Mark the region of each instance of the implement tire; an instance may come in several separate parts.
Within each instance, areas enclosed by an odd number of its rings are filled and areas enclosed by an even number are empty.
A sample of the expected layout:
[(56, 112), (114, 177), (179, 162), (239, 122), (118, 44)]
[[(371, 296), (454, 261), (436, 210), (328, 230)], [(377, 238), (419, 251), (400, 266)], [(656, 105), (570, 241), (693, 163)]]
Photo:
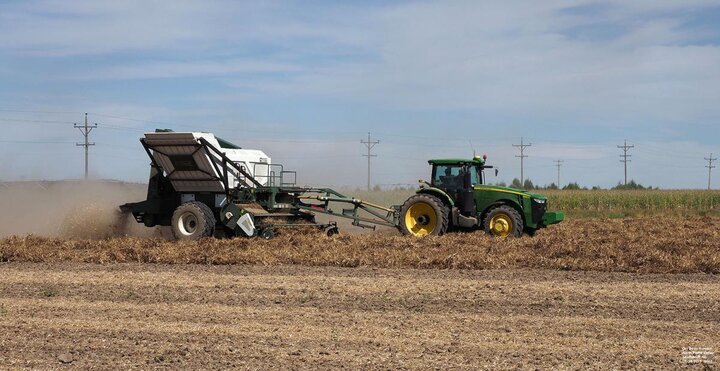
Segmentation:
[(399, 229), (404, 235), (408, 235), (420, 237), (434, 235), (436, 236), (444, 234), (447, 230), (449, 222), (449, 209), (440, 199), (434, 196), (423, 194), (419, 194), (410, 197), (406, 200), (401, 209), (399, 224)]
[(196, 240), (201, 238), (213, 236), (216, 223), (216, 219), (212, 211), (208, 206), (201, 202), (193, 201), (184, 203), (177, 207), (172, 216), (171, 224), (173, 235), (177, 240)]
[(505, 205), (501, 205), (490, 210), (487, 214), (484, 221), (484, 230), (488, 233), (496, 237), (504, 238), (507, 237), (521, 237), (524, 229), (524, 223), (522, 218), (518, 211), (512, 207)]

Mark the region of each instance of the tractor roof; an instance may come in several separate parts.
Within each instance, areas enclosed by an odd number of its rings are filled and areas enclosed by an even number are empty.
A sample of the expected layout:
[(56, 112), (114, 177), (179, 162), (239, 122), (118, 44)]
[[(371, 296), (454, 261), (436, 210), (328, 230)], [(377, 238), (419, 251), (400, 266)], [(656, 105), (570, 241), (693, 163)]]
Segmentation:
[(462, 165), (466, 164), (479, 165), (485, 165), (485, 159), (480, 156), (476, 156), (471, 159), (434, 159), (427, 161), (431, 165)]

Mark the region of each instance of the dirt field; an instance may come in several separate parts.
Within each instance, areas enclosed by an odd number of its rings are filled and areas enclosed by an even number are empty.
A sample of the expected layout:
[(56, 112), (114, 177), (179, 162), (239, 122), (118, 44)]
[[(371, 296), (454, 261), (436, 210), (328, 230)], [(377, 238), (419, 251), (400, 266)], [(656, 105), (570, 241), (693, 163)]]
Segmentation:
[[(282, 233), (272, 240), (238, 238), (177, 243), (159, 238), (160, 233), (131, 224), (126, 230), (113, 212), (116, 205), (140, 188), (132, 186), (99, 204), (68, 198), (48, 209), (51, 196), (66, 192), (67, 184), (50, 184), (42, 199), (33, 198), (37, 192), (21, 189), (0, 197), (0, 208), (16, 210), (29, 203), (26, 215), (3, 221), (0, 236), (0, 369), (114, 368), (119, 369), (341, 368), (356, 369), (478, 368), (641, 369), (699, 369), (717, 367), (709, 364), (688, 365), (683, 353), (689, 348), (714, 354), (701, 360), (715, 362), (720, 346), (720, 217), (676, 217), (621, 219), (571, 219), (540, 232), (534, 237), (501, 240), (479, 233), (458, 233), (423, 239), (400, 237), (393, 230), (360, 235), (349, 229), (331, 239), (317, 233)], [(108, 187), (104, 185), (96, 190), (99, 195)]]
[(397, 270), (358, 268), (337, 268), (116, 264), (112, 265), (5, 263), (0, 266), (0, 368), (162, 368), (384, 368), (602, 368), (686, 368), (681, 352), (688, 347), (720, 349), (720, 277), (709, 275), (644, 275), (620, 273), (560, 272), (545, 270)]

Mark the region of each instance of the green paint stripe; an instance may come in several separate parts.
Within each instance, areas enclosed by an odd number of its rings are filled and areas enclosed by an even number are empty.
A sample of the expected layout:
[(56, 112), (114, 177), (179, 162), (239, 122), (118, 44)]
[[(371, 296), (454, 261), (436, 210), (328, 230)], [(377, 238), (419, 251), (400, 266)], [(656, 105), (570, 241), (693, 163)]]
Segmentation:
[(507, 193), (519, 195), (525, 197), (531, 197), (528, 194), (519, 192), (502, 189), (486, 186), (475, 186), (474, 189), (477, 190), (490, 190), (494, 191)]

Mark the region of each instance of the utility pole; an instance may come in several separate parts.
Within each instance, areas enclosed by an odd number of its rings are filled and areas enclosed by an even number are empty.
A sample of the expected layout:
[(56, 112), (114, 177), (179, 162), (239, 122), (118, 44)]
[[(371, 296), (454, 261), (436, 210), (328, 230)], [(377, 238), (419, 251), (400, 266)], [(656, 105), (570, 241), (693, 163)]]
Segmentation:
[(624, 184), (627, 185), (627, 163), (632, 161), (628, 159), (632, 155), (628, 155), (628, 150), (634, 148), (634, 145), (627, 145), (627, 140), (625, 140), (623, 145), (618, 145), (617, 147), (623, 150), (623, 154), (619, 156), (623, 158), (623, 159), (619, 161), (624, 163)]
[(80, 130), (84, 137), (84, 143), (76, 143), (76, 146), (81, 146), (85, 147), (85, 168), (84, 177), (87, 181), (88, 177), (88, 164), (89, 146), (94, 146), (95, 144), (94, 142), (92, 143), (89, 142), (89, 133), (95, 128), (97, 128), (98, 123), (88, 124), (87, 112), (85, 114), (84, 124), (75, 123), (73, 127)]
[(709, 158), (704, 158), (707, 162), (708, 160), (708, 165), (704, 166), (708, 168), (708, 190), (712, 189), (711, 188), (711, 172), (713, 168), (715, 168), (716, 167), (712, 165), (713, 162), (717, 160), (717, 158), (713, 158), (711, 153)]
[(524, 138), (521, 137), (521, 141), (520, 145), (512, 144), (513, 147), (516, 147), (520, 149), (520, 156), (516, 155), (515, 157), (519, 157), (521, 162), (521, 175), (520, 182), (524, 187), (524, 158), (529, 157), (526, 155), (524, 155), (524, 151), (526, 147), (531, 147), (533, 143), (524, 144)]
[(554, 160), (555, 164), (555, 165), (557, 168), (557, 184), (559, 190), (561, 188), (560, 183), (560, 168), (564, 160)]
[(362, 156), (367, 157), (368, 161), (367, 172), (367, 190), (370, 191), (371, 187), (370, 179), (371, 159), (373, 157), (377, 157), (377, 155), (371, 154), (371, 151), (375, 145), (379, 144), (380, 142), (379, 140), (371, 141), (371, 134), (372, 133), (368, 132), (368, 137), (367, 141), (361, 140), (360, 144), (364, 144), (367, 148), (367, 152), (368, 151), (367, 155)]

